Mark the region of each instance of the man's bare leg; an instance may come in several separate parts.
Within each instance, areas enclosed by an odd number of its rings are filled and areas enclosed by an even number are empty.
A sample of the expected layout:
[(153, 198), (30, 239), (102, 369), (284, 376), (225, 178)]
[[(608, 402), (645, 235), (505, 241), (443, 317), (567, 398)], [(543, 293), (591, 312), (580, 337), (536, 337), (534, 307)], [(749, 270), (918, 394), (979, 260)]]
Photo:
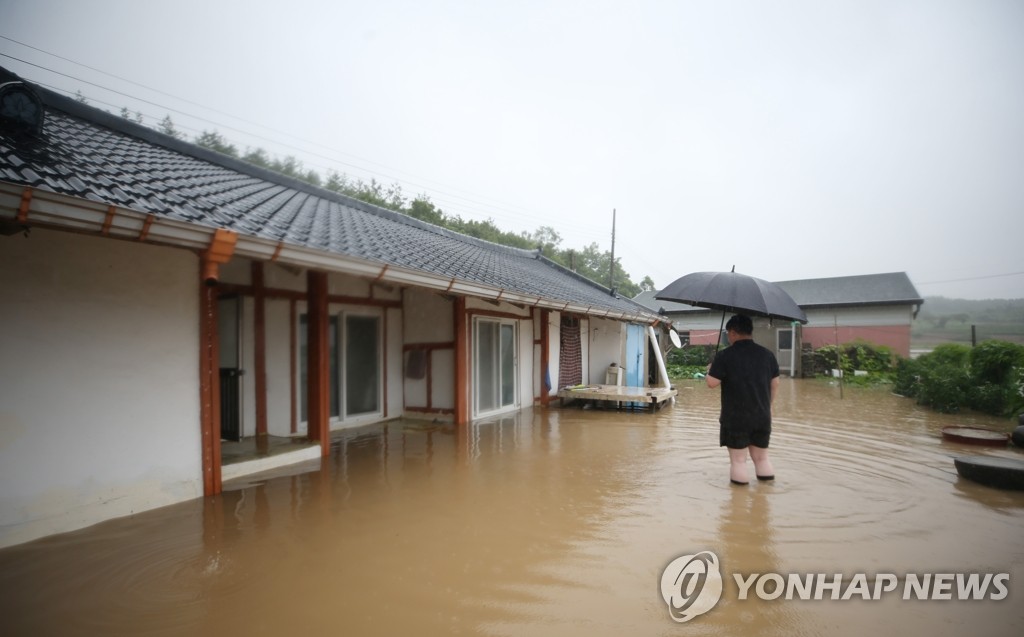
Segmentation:
[(730, 479), (732, 483), (742, 485), (747, 484), (749, 480), (746, 465), (747, 449), (738, 449), (728, 448), (730, 459)]
[(748, 447), (750, 456), (753, 461), (756, 475), (759, 480), (769, 480), (774, 479), (774, 469), (768, 457), (768, 452), (767, 448), (762, 448), (752, 445)]

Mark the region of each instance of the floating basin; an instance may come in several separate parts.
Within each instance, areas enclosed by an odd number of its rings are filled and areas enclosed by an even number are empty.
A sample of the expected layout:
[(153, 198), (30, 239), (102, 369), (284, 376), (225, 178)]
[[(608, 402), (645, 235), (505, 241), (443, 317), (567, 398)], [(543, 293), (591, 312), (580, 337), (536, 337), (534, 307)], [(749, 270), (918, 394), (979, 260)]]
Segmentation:
[(942, 429), (942, 437), (947, 440), (968, 444), (987, 446), (1005, 447), (1009, 439), (1009, 434), (990, 429), (980, 427), (962, 426), (949, 426)]
[(988, 486), (1000, 489), (1013, 490), (1024, 490), (1024, 461), (1010, 458), (983, 456), (966, 456), (953, 458), (958, 474), (964, 478)]

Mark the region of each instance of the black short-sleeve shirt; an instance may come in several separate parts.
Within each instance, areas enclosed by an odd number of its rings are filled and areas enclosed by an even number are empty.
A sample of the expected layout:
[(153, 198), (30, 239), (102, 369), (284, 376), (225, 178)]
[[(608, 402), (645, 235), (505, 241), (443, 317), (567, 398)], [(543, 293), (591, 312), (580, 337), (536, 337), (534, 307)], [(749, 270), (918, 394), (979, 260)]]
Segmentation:
[[(771, 426), (771, 398), (770, 389), (772, 380), (779, 375), (779, 367), (773, 352), (749, 339), (742, 339), (717, 354), (708, 373), (721, 381), (721, 407), (720, 422), (722, 426), (723, 440), (722, 444), (728, 446), (747, 446), (740, 444), (727, 444), (727, 440), (733, 439), (725, 434), (732, 432), (749, 436), (753, 433), (760, 432), (753, 442), (758, 446), (767, 446), (767, 439)], [(757, 438), (763, 438), (765, 444), (758, 444)]]

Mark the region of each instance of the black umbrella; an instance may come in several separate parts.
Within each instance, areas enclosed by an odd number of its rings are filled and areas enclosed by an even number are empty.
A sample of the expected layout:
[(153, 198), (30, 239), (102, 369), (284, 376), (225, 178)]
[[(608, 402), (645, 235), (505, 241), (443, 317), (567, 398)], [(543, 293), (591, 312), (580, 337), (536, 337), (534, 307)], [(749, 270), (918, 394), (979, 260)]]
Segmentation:
[(656, 299), (677, 302), (705, 308), (722, 310), (724, 323), (724, 312), (730, 312), (807, 323), (806, 314), (786, 292), (772, 282), (733, 272), (698, 272), (685, 275), (667, 286), (655, 295)]

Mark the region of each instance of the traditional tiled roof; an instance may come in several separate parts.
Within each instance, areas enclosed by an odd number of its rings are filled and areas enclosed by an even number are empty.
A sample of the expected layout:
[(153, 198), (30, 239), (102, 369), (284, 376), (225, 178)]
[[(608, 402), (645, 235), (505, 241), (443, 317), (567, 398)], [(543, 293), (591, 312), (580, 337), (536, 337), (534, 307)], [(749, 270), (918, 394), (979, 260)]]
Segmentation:
[(174, 138), (31, 84), (46, 108), (42, 135), (33, 140), (16, 139), (0, 122), (0, 181), (101, 203), (198, 226), (225, 229), (279, 243), (420, 272), (428, 276), (452, 279), (523, 297), (535, 297), (549, 307), (565, 304), (578, 311), (650, 321), (657, 318), (646, 308), (548, 260), (537, 251), (512, 248), (468, 237), (247, 163)]
[[(775, 283), (790, 295), (803, 310), (820, 307), (882, 305), (921, 305), (924, 301), (905, 272), (888, 273), (812, 279), (781, 281)], [(641, 293), (633, 300), (655, 311), (663, 311), (667, 313), (701, 311), (706, 309), (685, 304), (654, 299), (655, 291)]]

